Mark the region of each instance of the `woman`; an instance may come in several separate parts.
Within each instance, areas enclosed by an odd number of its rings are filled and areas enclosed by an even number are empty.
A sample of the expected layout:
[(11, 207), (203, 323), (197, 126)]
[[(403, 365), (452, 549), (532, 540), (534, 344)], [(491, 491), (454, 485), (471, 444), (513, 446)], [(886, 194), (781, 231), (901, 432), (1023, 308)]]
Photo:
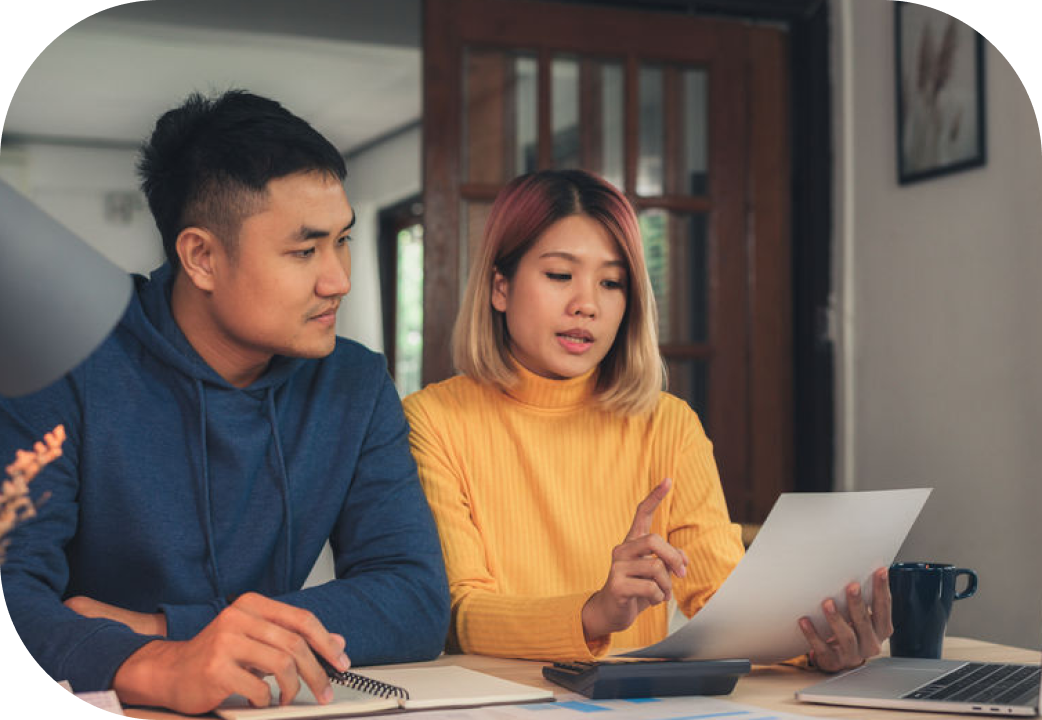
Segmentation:
[[(661, 391), (664, 377), (656, 337), (656, 313), (635, 214), (625, 197), (606, 182), (582, 171), (546, 171), (514, 179), (502, 192), (491, 209), (480, 254), (475, 259), (453, 337), (454, 362), (463, 374), (415, 393), (404, 401), (419, 474), (439, 526), (454, 608), (448, 647), (465, 652), (540, 659), (596, 659), (615, 647), (640, 647), (662, 639), (668, 631), (667, 601), (674, 597), (687, 617), (697, 613), (743, 555), (739, 528), (729, 520), (710, 444), (695, 413), (682, 400)], [(889, 594), (884, 570), (874, 576), (874, 606), (870, 612), (852, 586), (848, 588), (851, 622), (843, 617), (830, 599), (824, 605), (833, 636), (823, 640), (805, 618), (800, 621), (817, 665), (831, 671), (861, 663), (889, 634)]]

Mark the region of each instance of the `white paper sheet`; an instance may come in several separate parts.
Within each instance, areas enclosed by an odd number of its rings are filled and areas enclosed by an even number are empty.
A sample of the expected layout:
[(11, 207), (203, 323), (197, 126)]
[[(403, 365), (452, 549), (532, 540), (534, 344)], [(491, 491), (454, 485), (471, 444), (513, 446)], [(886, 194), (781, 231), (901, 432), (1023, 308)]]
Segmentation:
[(693, 658), (698, 659), (747, 658), (756, 663), (773, 663), (805, 654), (808, 644), (798, 626), (798, 618), (809, 615), (824, 638), (830, 634), (820, 603), (831, 595), (844, 613), (846, 608), (844, 588), (852, 581), (861, 581), (864, 599), (871, 601), (871, 574), (875, 569), (890, 565), (929, 495), (930, 488), (889, 491), (781, 494), (748, 552), (712, 598), (691, 620), (663, 641), (626, 655), (636, 657)]
[(57, 681), (61, 687), (81, 700), (87, 703), (116, 715), (124, 715), (123, 709), (116, 692), (112, 690), (75, 693), (70, 683), (66, 680)]

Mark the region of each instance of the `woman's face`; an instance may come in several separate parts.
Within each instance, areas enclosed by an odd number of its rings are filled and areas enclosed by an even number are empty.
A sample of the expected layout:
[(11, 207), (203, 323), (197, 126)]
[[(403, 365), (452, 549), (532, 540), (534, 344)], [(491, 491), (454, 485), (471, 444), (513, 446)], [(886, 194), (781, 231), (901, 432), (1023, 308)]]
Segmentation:
[(550, 226), (522, 258), (512, 280), (496, 272), (493, 279), (492, 306), (505, 314), (510, 349), (516, 359), (530, 371), (544, 377), (558, 379), (576, 377), (599, 365), (611, 348), (626, 310), (628, 274), (625, 260), (614, 240), (600, 224), (585, 215), (574, 215), (562, 219)]

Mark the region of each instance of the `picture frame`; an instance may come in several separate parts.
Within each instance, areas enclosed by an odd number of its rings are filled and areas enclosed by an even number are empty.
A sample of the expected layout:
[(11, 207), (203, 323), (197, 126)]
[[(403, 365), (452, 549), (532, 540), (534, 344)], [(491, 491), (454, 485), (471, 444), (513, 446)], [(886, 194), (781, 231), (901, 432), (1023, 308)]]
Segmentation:
[(986, 165), (985, 49), (983, 37), (969, 26), (937, 10), (912, 3), (896, 2), (894, 12), (897, 148), (898, 182), (903, 185)]

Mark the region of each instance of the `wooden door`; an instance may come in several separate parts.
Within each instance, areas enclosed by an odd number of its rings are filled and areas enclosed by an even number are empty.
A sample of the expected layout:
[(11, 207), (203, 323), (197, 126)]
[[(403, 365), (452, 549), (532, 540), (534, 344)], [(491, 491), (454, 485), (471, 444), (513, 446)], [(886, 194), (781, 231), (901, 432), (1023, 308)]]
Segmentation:
[(699, 414), (712, 441), (733, 519), (761, 522), (779, 493), (792, 488), (791, 351), (786, 37), (782, 30), (734, 21), (519, 0), (426, 0), (424, 27), (424, 384), (452, 375), (449, 341), (472, 250), (480, 240), (485, 218), (499, 189), (517, 174), (552, 167), (580, 167), (600, 174), (624, 190), (638, 211), (652, 284), (659, 306), (661, 352), (667, 364), (670, 391), (686, 399)]

